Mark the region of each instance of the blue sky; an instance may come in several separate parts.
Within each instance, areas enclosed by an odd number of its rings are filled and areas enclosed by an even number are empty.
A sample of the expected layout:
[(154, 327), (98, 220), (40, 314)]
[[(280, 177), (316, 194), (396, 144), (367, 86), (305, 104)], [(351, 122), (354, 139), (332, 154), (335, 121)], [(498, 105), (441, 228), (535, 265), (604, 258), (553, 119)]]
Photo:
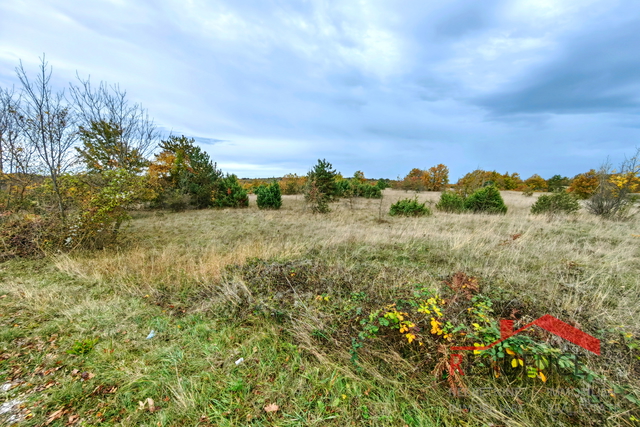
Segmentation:
[(536, 172), (546, 178), (556, 174), (572, 176), (598, 166), (609, 156), (615, 163), (634, 153), (640, 139), (640, 2), (608, 0), (410, 1), (180, 0), (105, 0), (79, 1), (1, 0), (0, 5), (0, 85), (18, 85), (15, 69), (21, 59), (27, 72), (35, 72), (43, 52), (53, 69), (53, 81), (62, 88), (75, 79), (76, 72), (97, 82), (119, 83), (131, 101), (141, 102), (164, 131), (194, 137), (224, 171), (244, 177), (280, 176), (290, 172), (305, 174), (318, 158), (325, 158), (346, 176), (362, 169), (369, 178), (405, 176), (412, 167), (426, 168), (442, 162), (450, 168), (452, 181), (476, 168), (520, 173), (523, 179)]

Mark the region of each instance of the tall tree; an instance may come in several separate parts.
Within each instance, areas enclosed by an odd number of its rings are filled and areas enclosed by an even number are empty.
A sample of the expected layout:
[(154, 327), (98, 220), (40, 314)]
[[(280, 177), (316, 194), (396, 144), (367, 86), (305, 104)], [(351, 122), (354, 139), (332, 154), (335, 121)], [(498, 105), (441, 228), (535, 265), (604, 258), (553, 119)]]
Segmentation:
[(149, 171), (152, 179), (157, 180), (165, 189), (176, 190), (183, 194), (190, 195), (195, 206), (201, 208), (214, 206), (212, 195), (218, 188), (223, 177), (222, 173), (211, 160), (208, 154), (195, 144), (195, 139), (183, 136), (171, 136), (167, 139), (160, 142), (160, 147), (162, 151), (156, 155), (156, 159), (150, 166)]
[(423, 185), (427, 191), (440, 191), (444, 190), (449, 182), (449, 171), (448, 167), (443, 164), (439, 164), (428, 169), (422, 176)]
[(70, 97), (73, 102), (74, 109), (78, 116), (81, 128), (89, 132), (98, 132), (101, 128), (95, 128), (95, 124), (109, 124), (112, 129), (117, 129), (119, 143), (112, 147), (113, 151), (111, 155), (121, 167), (137, 167), (138, 162), (130, 162), (131, 153), (136, 153), (137, 158), (145, 158), (150, 155), (159, 139), (159, 133), (152, 119), (150, 119), (147, 110), (137, 103), (129, 103), (126, 92), (120, 89), (119, 85), (109, 85), (104, 82), (100, 82), (97, 88), (91, 85), (90, 77), (84, 80), (77, 75), (78, 85), (70, 84)]
[(99, 172), (107, 170), (124, 169), (130, 172), (138, 173), (148, 164), (147, 160), (143, 157), (137, 148), (126, 145), (122, 138), (123, 130), (117, 123), (101, 121), (90, 123), (88, 128), (80, 126), (79, 131), (80, 139), (82, 143), (82, 147), (76, 147), (80, 159), (85, 165), (90, 172)]
[(548, 191), (553, 192), (562, 191), (566, 187), (568, 187), (570, 183), (570, 179), (567, 177), (563, 177), (557, 174), (547, 180), (547, 185)]
[(325, 213), (330, 211), (328, 203), (336, 197), (337, 193), (336, 177), (337, 173), (326, 159), (321, 160), (319, 159), (317, 164), (313, 168), (307, 175), (307, 180), (305, 190), (305, 199), (311, 206), (312, 212)]
[(424, 189), (423, 177), (426, 172), (418, 168), (413, 168), (404, 178), (401, 185), (404, 190), (409, 191), (407, 190), (419, 191)]
[(526, 185), (530, 188), (535, 191), (546, 191), (547, 189), (547, 181), (545, 180), (537, 174), (535, 174), (525, 180), (524, 183)]
[(50, 177), (55, 195), (59, 213), (64, 222), (66, 218), (64, 202), (59, 183), (59, 178), (69, 167), (73, 163), (72, 148), (77, 140), (76, 123), (75, 116), (72, 110), (65, 102), (64, 91), (53, 92), (50, 82), (52, 70), (48, 65), (43, 54), (40, 63), (38, 73), (35, 80), (30, 80), (21, 62), (16, 71), (22, 86), (22, 97), (23, 101), (18, 116), (22, 131), (30, 144), (32, 144), (39, 159), (45, 171)]
[(20, 107), (21, 98), (15, 94), (14, 90), (0, 89), (0, 188), (2, 192), (2, 207), (6, 209), (20, 209), (23, 205), (27, 188), (31, 185), (35, 178), (33, 166), (34, 146), (24, 139), (19, 125), (18, 114)]

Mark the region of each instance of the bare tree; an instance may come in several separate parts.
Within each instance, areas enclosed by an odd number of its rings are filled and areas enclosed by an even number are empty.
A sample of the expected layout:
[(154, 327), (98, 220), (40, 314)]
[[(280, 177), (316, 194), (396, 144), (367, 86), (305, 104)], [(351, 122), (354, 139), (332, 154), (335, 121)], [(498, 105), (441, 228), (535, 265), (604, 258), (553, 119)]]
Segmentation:
[(77, 139), (75, 118), (72, 110), (65, 102), (64, 91), (52, 92), (50, 81), (52, 70), (42, 56), (38, 72), (34, 81), (30, 80), (21, 62), (16, 69), (17, 74), (22, 84), (22, 103), (18, 116), (21, 127), (28, 142), (32, 144), (44, 170), (51, 179), (61, 220), (66, 221), (64, 202), (59, 185), (59, 178), (69, 167), (73, 161), (72, 149)]
[(16, 128), (15, 123), (15, 113), (16, 101), (13, 88), (11, 90), (0, 88), (0, 174), (4, 173), (4, 165), (5, 159), (8, 155), (6, 148), (10, 140), (14, 138)]
[(639, 183), (640, 167), (640, 148), (636, 148), (636, 152), (634, 156), (630, 158), (626, 158), (620, 165), (618, 169), (614, 170), (609, 160), (605, 161), (600, 168), (598, 172), (598, 187), (593, 195), (586, 203), (586, 208), (590, 213), (610, 219), (621, 220), (627, 219), (631, 215), (631, 210), (637, 198), (633, 193), (640, 187)]
[(141, 104), (130, 104), (126, 97), (126, 91), (121, 91), (118, 85), (108, 85), (101, 81), (97, 88), (91, 86), (90, 77), (84, 80), (78, 76), (79, 86), (70, 85), (70, 96), (76, 111), (80, 119), (81, 132), (95, 130), (97, 124), (108, 125), (119, 131), (119, 143), (114, 153), (114, 163), (124, 166), (131, 164), (131, 153), (136, 153), (139, 157), (146, 159), (154, 149), (159, 137), (157, 129), (153, 121), (149, 117), (147, 110), (143, 109)]
[(14, 90), (0, 88), (0, 187), (5, 193), (5, 199), (4, 208), (11, 209), (15, 203), (19, 209), (22, 205), (27, 187), (33, 182), (35, 177), (32, 160), (35, 152), (34, 146), (24, 139), (19, 124), (19, 114), (21, 98), (15, 95)]

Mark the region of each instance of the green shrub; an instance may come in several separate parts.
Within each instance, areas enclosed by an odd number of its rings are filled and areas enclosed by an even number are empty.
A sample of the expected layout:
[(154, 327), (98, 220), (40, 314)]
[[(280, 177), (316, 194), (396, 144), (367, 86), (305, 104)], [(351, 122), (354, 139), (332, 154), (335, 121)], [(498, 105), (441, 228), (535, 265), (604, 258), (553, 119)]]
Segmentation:
[(530, 212), (533, 214), (541, 214), (545, 213), (550, 214), (568, 214), (576, 212), (580, 209), (580, 205), (577, 199), (573, 194), (561, 191), (548, 195), (541, 195), (532, 206)]
[(382, 198), (382, 189), (377, 185), (373, 185), (362, 183), (352, 179), (353, 180), (341, 180), (336, 183), (336, 195), (339, 197), (360, 197), (377, 199)]
[(389, 214), (393, 216), (399, 215), (402, 216), (428, 216), (432, 214), (431, 210), (423, 203), (419, 203), (416, 198), (414, 199), (406, 199), (400, 200), (391, 206)]
[(214, 193), (212, 200), (213, 205), (220, 208), (229, 207), (235, 208), (242, 207), (247, 207), (249, 204), (249, 200), (247, 192), (240, 184), (236, 175), (232, 174), (221, 179), (217, 188)]
[(382, 192), (380, 188), (376, 186), (368, 185), (370, 184), (358, 184), (356, 188), (356, 195), (361, 197), (368, 198), (373, 198), (377, 199), (382, 198)]
[(460, 195), (456, 193), (448, 191), (444, 191), (441, 195), (439, 202), (435, 206), (438, 210), (446, 212), (456, 213), (460, 213), (465, 210), (464, 203), (464, 198)]
[(499, 191), (494, 185), (484, 187), (477, 190), (473, 193), (465, 200), (464, 205), (465, 209), (469, 210), (475, 213), (506, 214), (507, 210), (507, 206), (504, 203)]
[(257, 202), (258, 208), (263, 209), (279, 209), (282, 204), (282, 200), (280, 186), (276, 181), (273, 181), (271, 185), (267, 186), (262, 185), (255, 189), (255, 193), (257, 196)]
[(337, 197), (349, 197), (352, 189), (352, 185), (350, 184), (349, 180), (343, 179), (344, 180), (337, 181), (336, 184), (336, 193)]
[(377, 187), (381, 190), (383, 190), (387, 188), (391, 188), (390, 180), (388, 179), (381, 179), (377, 181), (375, 185)]

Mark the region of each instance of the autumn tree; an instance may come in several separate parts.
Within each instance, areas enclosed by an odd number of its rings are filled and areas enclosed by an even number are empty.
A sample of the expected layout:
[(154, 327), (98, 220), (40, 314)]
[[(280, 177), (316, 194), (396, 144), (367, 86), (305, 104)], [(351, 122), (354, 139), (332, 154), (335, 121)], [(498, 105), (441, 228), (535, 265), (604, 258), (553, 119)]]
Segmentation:
[(594, 194), (598, 186), (599, 182), (598, 175), (595, 169), (591, 169), (591, 170), (585, 173), (579, 174), (574, 177), (567, 191), (572, 193), (576, 195), (579, 199), (587, 199)]
[(304, 176), (301, 177), (294, 173), (295, 174), (287, 174), (283, 176), (279, 183), (281, 187), (282, 194), (288, 195), (299, 194), (301, 193), (304, 187), (306, 181), (306, 177)]
[[(137, 159), (146, 159), (155, 147), (159, 137), (155, 124), (141, 104), (128, 102), (126, 91), (121, 90), (118, 85), (110, 85), (101, 81), (97, 87), (93, 87), (88, 77), (85, 81), (77, 75), (78, 85), (70, 84), (69, 95), (81, 129), (98, 134), (102, 131), (117, 130), (118, 144), (110, 147), (112, 157), (122, 168), (128, 165), (137, 166)], [(131, 161), (132, 152), (136, 158)], [(110, 126), (106, 130), (105, 126)]]
[(609, 161), (605, 161), (597, 173), (598, 185), (596, 189), (586, 203), (586, 207), (589, 212), (610, 219), (625, 219), (629, 217), (631, 209), (638, 197), (631, 194), (637, 190), (640, 171), (640, 148), (638, 148), (635, 155), (631, 159), (626, 159), (622, 162), (617, 170), (613, 169)]
[(449, 182), (449, 171), (448, 167), (443, 164), (439, 164), (430, 168), (421, 175), (422, 183), (426, 191), (440, 191), (444, 190)]
[(411, 190), (412, 191), (420, 191), (424, 189), (423, 179), (424, 171), (418, 168), (414, 168), (406, 175), (402, 181), (401, 188), (407, 191)]
[(495, 179), (496, 186), (501, 190), (515, 190), (521, 186), (522, 186), (523, 182), (518, 173), (510, 173), (506, 172)]
[(102, 121), (97, 122), (91, 122), (88, 127), (80, 126), (79, 133), (82, 146), (75, 149), (78, 151), (79, 158), (85, 165), (90, 172), (100, 172), (106, 170), (124, 169), (134, 173), (138, 173), (149, 163), (141, 154), (138, 148), (133, 147), (124, 143), (123, 138), (123, 130), (117, 123)]
[(459, 179), (455, 186), (456, 190), (461, 196), (466, 197), (474, 192), (478, 189), (484, 187), (490, 180), (491, 182), (492, 174), (493, 173), (479, 169), (468, 173)]
[(213, 206), (212, 196), (219, 186), (223, 173), (217, 169), (216, 164), (211, 161), (209, 155), (196, 145), (194, 138), (171, 136), (167, 139), (160, 142), (161, 151), (149, 167), (150, 179), (160, 187), (160, 193), (157, 201), (161, 203), (173, 193), (190, 196), (192, 204), (198, 208)]
[(535, 174), (525, 180), (524, 183), (525, 185), (534, 191), (546, 191), (547, 187), (547, 181), (545, 180), (537, 174)]
[(357, 182), (359, 184), (363, 184), (367, 181), (363, 172), (358, 170), (358, 171), (355, 172), (353, 176), (353, 180)]

